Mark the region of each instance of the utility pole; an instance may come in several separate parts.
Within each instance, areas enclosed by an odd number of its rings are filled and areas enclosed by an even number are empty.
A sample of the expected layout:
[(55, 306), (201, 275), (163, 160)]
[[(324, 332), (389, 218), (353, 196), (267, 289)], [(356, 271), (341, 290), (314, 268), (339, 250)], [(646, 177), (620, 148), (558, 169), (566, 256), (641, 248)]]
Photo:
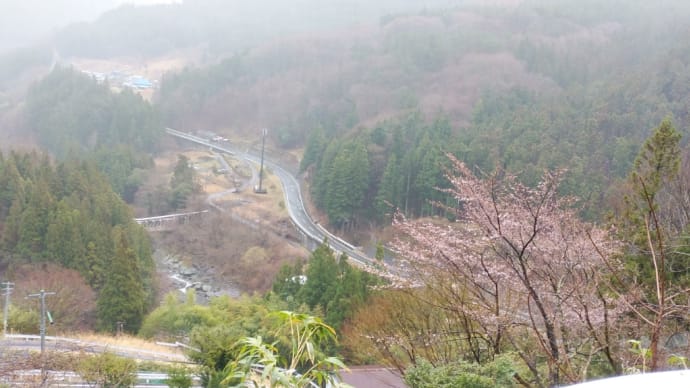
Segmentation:
[[(44, 354), (45, 346), (46, 324), (46, 313), (47, 315), (45, 304), (45, 295), (54, 295), (56, 292), (47, 292), (42, 289), (39, 293), (33, 294), (29, 294), (28, 297), (35, 297), (40, 298), (41, 307), (40, 318), (40, 333), (41, 365), (41, 372), (42, 382), (41, 386), (45, 386), (47, 378), (45, 367), (45, 358)], [(52, 324), (52, 317), (49, 318)]]
[(262, 143), (261, 158), (261, 162), (259, 176), (259, 184), (258, 189), (255, 190), (256, 193), (261, 194), (265, 194), (266, 190), (262, 188), (262, 183), (264, 168), (264, 157), (265, 143), (265, 139), (267, 134), (267, 130), (265, 127), (262, 132)]
[(53, 295), (57, 293), (53, 292), (46, 292), (45, 290), (41, 290), (39, 293), (33, 294), (28, 295), (28, 297), (33, 297), (40, 298), (41, 307), (40, 318), (40, 328), (41, 344), (40, 342), (41, 350), (41, 355), (43, 355), (45, 347), (46, 322), (46, 316), (45, 297), (48, 295)]
[(4, 289), (3, 295), (5, 296), (5, 300), (3, 314), (3, 337), (6, 337), (7, 333), (8, 316), (9, 312), (10, 296), (14, 287), (14, 283), (8, 282), (1, 282)]

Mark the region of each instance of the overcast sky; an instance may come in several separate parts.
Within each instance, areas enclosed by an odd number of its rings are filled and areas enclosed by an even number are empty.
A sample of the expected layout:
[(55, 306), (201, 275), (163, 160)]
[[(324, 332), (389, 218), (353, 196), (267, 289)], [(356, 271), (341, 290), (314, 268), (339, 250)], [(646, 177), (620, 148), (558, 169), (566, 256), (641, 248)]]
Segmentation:
[(47, 0), (0, 0), (0, 51), (13, 48), (24, 46), (47, 35), (53, 30), (73, 22), (94, 20), (105, 11), (126, 3), (144, 5), (175, 2), (175, 0)]
[[(28, 46), (50, 36), (52, 32), (75, 22), (86, 22), (96, 20), (101, 14), (124, 4), (147, 5), (166, 3), (180, 3), (182, 0), (0, 0), (0, 52), (15, 48)], [(358, 5), (369, 4), (365, 8), (370, 11), (381, 7), (380, 12), (394, 4), (394, 10), (409, 9), (423, 9), (427, 3), (448, 5), (462, 0), (371, 0), (371, 4), (364, 0), (352, 1)], [(216, 0), (220, 3), (224, 1), (238, 9), (249, 8), (255, 4), (252, 0)], [(348, 4), (348, 0), (323, 0), (325, 7), (337, 7)], [(272, 0), (284, 4), (290, 4), (290, 0)], [(494, 1), (519, 1), (517, 0), (489, 0)], [(256, 2), (264, 5), (269, 1)], [(297, 4), (304, 3), (296, 0)], [(339, 12), (334, 8), (335, 13)]]

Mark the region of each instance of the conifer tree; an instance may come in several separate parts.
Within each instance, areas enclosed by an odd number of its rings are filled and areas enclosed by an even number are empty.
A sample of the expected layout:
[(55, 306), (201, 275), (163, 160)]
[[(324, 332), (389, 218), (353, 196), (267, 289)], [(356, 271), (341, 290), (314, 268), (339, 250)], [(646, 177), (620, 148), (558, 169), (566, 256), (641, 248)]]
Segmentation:
[(81, 259), (84, 255), (85, 245), (82, 240), (80, 225), (81, 220), (78, 210), (72, 209), (67, 205), (66, 201), (62, 200), (58, 204), (52, 220), (47, 229), (46, 242), (46, 256), (58, 262), (67, 268), (75, 268), (75, 263)]
[(327, 241), (325, 241), (311, 254), (306, 271), (307, 281), (305, 285), (300, 288), (299, 295), (300, 299), (312, 308), (318, 305), (324, 306), (333, 298), (335, 291), (333, 288), (337, 281), (338, 266), (334, 254)]
[(625, 198), (625, 206), (618, 218), (622, 232), (631, 244), (628, 259), (645, 290), (641, 303), (642, 308), (636, 311), (641, 320), (647, 323), (650, 330), (650, 340), (649, 349), (651, 354), (650, 369), (657, 370), (661, 367), (659, 344), (663, 330), (667, 322), (673, 318), (678, 319), (686, 315), (683, 305), (687, 303), (677, 299), (686, 293), (678, 283), (679, 274), (687, 276), (686, 270), (675, 274), (671, 267), (674, 261), (680, 262), (680, 267), (687, 268), (687, 255), (679, 250), (681, 234), (685, 230), (673, 230), (668, 222), (669, 215), (661, 211), (660, 196), (664, 195), (672, 183), (679, 179), (680, 161), (680, 136), (669, 119), (664, 119), (645, 142), (635, 161), (634, 168), (628, 179), (630, 192)]
[(334, 168), (334, 161), (341, 147), (339, 140), (335, 139), (328, 144), (317, 166), (317, 173), (314, 178), (314, 182), (312, 192), (315, 201), (321, 208), (326, 209), (327, 205), (329, 190), (331, 184)]
[(375, 201), (375, 205), (377, 213), (379, 219), (384, 220), (390, 220), (392, 214), (400, 204), (401, 181), (400, 178), (400, 169), (397, 157), (395, 154), (391, 154), (386, 165)]
[(7, 215), (14, 199), (22, 193), (23, 189), (23, 182), (15, 163), (14, 158), (9, 157), (5, 160), (0, 160), (0, 219), (4, 219)]
[(170, 182), (171, 192), (170, 204), (173, 209), (179, 209), (185, 207), (188, 199), (191, 194), (198, 192), (200, 188), (197, 179), (196, 172), (187, 157), (181, 154), (180, 154)]
[(118, 322), (124, 322), (125, 331), (136, 333), (141, 325), (145, 311), (145, 294), (139, 272), (138, 260), (123, 230), (118, 227), (113, 231), (113, 238), (116, 246), (115, 253), (105, 274), (105, 282), (97, 301), (98, 323), (100, 330), (115, 332)]
[(45, 238), (52, 211), (54, 206), (54, 199), (50, 193), (47, 184), (46, 180), (40, 180), (33, 184), (29, 191), (27, 203), (23, 210), (21, 217), (21, 225), (19, 231), (19, 239), (17, 247), (18, 253), (24, 257), (34, 262), (41, 261), (45, 258)]
[(325, 147), (326, 141), (323, 128), (319, 126), (312, 131), (307, 140), (303, 157), (300, 163), (300, 171), (305, 171), (308, 167), (317, 163)]

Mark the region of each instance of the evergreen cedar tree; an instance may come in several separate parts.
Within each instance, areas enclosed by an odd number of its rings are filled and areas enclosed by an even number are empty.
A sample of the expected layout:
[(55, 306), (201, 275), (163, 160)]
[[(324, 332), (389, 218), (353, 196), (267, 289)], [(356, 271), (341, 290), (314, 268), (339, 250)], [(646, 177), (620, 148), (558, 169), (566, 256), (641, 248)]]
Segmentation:
[[(0, 223), (3, 227), (0, 242), (4, 266), (49, 262), (77, 271), (98, 294), (98, 318), (101, 323), (99, 327), (105, 330), (114, 330), (114, 322), (127, 321), (128, 332), (136, 332), (145, 312), (154, 301), (154, 266), (149, 239), (145, 231), (135, 223), (128, 207), (113, 190), (93, 163), (70, 160), (53, 165), (45, 156), (12, 152), (6, 155), (0, 154), (0, 181), (7, 184), (0, 185)], [(131, 306), (131, 311), (120, 311), (124, 315), (118, 317), (115, 305), (121, 302)], [(126, 295), (125, 300), (113, 300), (118, 291)]]
[(644, 144), (635, 161), (633, 169), (628, 178), (628, 192), (618, 216), (622, 237), (628, 242), (627, 253), (628, 263), (642, 286), (641, 299), (634, 311), (638, 318), (648, 329), (650, 359), (649, 368), (654, 371), (663, 368), (661, 343), (663, 335), (669, 335), (667, 327), (687, 322), (687, 309), (688, 263), (685, 233), (687, 226), (687, 187), (684, 182), (688, 175), (681, 175), (681, 154), (680, 143), (681, 137), (669, 118), (661, 122)]

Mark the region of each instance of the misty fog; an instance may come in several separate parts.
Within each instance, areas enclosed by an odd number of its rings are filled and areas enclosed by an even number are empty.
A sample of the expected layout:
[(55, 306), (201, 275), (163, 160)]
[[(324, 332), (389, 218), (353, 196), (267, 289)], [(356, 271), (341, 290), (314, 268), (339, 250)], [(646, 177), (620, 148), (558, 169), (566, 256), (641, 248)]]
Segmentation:
[[(328, 1), (324, 2), (312, 1), (243, 1), (187, 0), (184, 5), (189, 5), (189, 9), (197, 9), (212, 8), (216, 13), (218, 9), (226, 9), (228, 14), (237, 13), (237, 21), (250, 23), (246, 27), (255, 28), (251, 21), (261, 14), (273, 15), (263, 18), (263, 22), (270, 26), (279, 17), (287, 16), (295, 24), (289, 28), (294, 31), (300, 31), (301, 20), (308, 27), (315, 21), (308, 19), (314, 16), (321, 17), (326, 16), (327, 22), (349, 23), (370, 21), (385, 14), (413, 10), (420, 10), (430, 6), (449, 6), (464, 1), (444, 0), (417, 1), (413, 0), (349, 1)], [(2, 0), (0, 7), (0, 52), (34, 43), (42, 39), (48, 39), (52, 33), (72, 23), (81, 22), (93, 22), (106, 12), (124, 5), (145, 6), (164, 4), (181, 4), (183, 0), (54, 0), (50, 1), (36, 0)], [(234, 20), (230, 14), (229, 20)]]
[[(432, 374), (436, 382), (476, 375), (484, 386), (556, 386), (633, 371), (685, 367), (690, 353), (688, 230), (690, 215), (690, 0), (0, 0), (0, 275), (15, 276), (17, 294), (44, 281), (36, 272), (89, 297), (56, 310), (57, 329), (119, 331), (165, 341), (180, 341), (202, 350), (204, 338), (214, 342), (203, 370), (226, 374), (236, 338), (215, 341), (217, 335), (267, 335), (268, 309), (314, 313), (336, 329), (343, 344), (331, 349), (349, 365), (395, 365), (408, 376)], [(25, 335), (36, 332), (35, 305), (25, 301), (15, 310)], [(646, 365), (647, 338), (666, 354)], [(18, 366), (0, 354), (0, 381)], [(179, 304), (175, 301), (182, 285), (196, 289)], [(77, 328), (59, 316), (84, 317)], [(645, 305), (643, 316), (624, 309)], [(235, 299), (242, 292), (256, 297)]]
[(94, 21), (104, 12), (124, 4), (149, 5), (153, 4), (174, 2), (175, 0), (55, 0), (48, 1), (39, 0), (1, 0), (0, 5), (0, 52), (4, 50), (21, 47), (43, 38), (47, 38), (49, 34), (59, 28), (75, 22)]

